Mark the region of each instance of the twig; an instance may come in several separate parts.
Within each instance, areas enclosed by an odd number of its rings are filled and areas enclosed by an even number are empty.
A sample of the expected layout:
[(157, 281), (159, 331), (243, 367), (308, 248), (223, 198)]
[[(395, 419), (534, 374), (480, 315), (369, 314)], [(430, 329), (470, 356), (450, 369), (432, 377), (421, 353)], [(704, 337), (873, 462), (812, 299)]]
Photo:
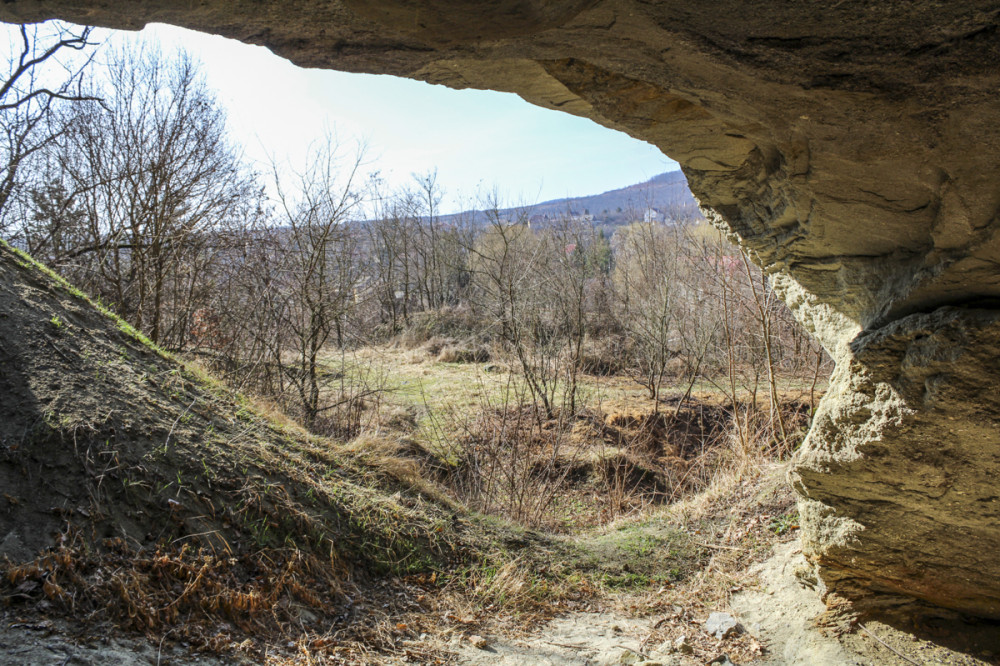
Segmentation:
[(162, 647), (165, 639), (174, 629), (171, 629), (165, 633), (161, 638), (159, 642), (159, 646), (158, 648), (156, 666), (160, 666), (161, 662)]
[(625, 650), (639, 655), (649, 660), (651, 656), (645, 653), (640, 649), (632, 648), (620, 644), (612, 645), (613, 648), (617, 648)]
[(736, 547), (723, 545), (719, 544), (712, 544), (700, 542), (695, 541), (694, 544), (708, 548), (717, 549), (722, 549), (736, 551), (741, 550)]
[(167, 436), (164, 443), (164, 449), (166, 450), (169, 444), (169, 441), (172, 435), (177, 424), (184, 418), (194, 405), (197, 401), (197, 396), (173, 423)]
[(353, 401), (360, 400), (369, 396), (382, 392), (382, 389), (370, 389), (353, 396), (343, 399), (331, 405), (325, 406), (316, 410), (317, 414), (336, 408)]
[[(211, 534), (215, 534), (219, 533), (219, 530), (211, 530), (195, 534), (191, 534), (179, 537), (170, 542), (171, 545), (180, 541), (187, 539)], [(199, 516), (200, 518), (205, 516)]]
[(567, 644), (548, 641), (544, 643), (555, 646), (573, 649), (583, 649), (587, 647), (586, 645)]
[(860, 623), (858, 626), (869, 636), (886, 648), (904, 660), (917, 666), (923, 666), (922, 664), (906, 656), (890, 646)]
[(59, 348), (52, 342), (50, 340), (46, 340), (47, 344), (62, 357), (65, 361), (72, 363), (73, 359), (70, 357), (63, 351)]

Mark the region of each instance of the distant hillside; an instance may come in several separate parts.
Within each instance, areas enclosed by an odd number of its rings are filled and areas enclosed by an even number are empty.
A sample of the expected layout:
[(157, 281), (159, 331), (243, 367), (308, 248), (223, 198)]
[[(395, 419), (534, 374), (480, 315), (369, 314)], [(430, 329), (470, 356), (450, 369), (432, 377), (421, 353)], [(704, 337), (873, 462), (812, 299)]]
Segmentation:
[[(644, 182), (590, 196), (558, 199), (535, 204), (519, 211), (529, 217), (533, 223), (543, 223), (568, 216), (591, 219), (597, 225), (615, 226), (650, 217), (660, 220), (699, 218), (700, 214), (697, 203), (689, 190), (686, 179), (681, 171), (672, 171), (660, 174)], [(485, 222), (486, 218), (482, 211), (468, 211), (459, 214), (441, 217), (444, 222), (472, 215), (477, 221)], [(503, 212), (511, 213), (512, 209)]]
[(596, 221), (610, 222), (623, 216), (631, 218), (644, 215), (647, 209), (653, 208), (665, 213), (677, 213), (673, 217), (698, 214), (698, 206), (688, 187), (687, 182), (682, 172), (673, 171), (657, 175), (648, 181), (590, 196), (560, 199), (541, 203), (531, 207), (530, 214), (556, 216), (570, 214), (574, 216), (588, 214), (593, 215)]

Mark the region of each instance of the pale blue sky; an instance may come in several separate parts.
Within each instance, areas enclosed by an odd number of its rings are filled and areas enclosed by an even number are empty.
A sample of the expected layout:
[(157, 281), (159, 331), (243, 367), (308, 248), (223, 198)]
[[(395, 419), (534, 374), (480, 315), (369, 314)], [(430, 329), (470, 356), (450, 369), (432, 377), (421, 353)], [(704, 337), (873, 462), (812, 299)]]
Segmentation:
[(584, 119), (530, 105), (513, 94), (448, 88), (399, 78), (299, 68), (261, 47), (154, 23), (140, 33), (115, 33), (106, 39), (157, 39), (165, 51), (182, 46), (205, 62), (208, 81), (226, 107), (233, 135), (243, 144), (249, 157), (263, 161), (270, 155), (300, 165), (310, 143), (331, 127), (343, 141), (366, 141), (369, 159), (392, 185), (410, 182), (412, 173), (438, 169), (438, 182), (446, 191), (445, 208), (454, 209), (473, 198), (478, 187), (497, 188), (510, 199), (525, 203), (596, 193), (642, 181), (677, 166), (654, 147)]

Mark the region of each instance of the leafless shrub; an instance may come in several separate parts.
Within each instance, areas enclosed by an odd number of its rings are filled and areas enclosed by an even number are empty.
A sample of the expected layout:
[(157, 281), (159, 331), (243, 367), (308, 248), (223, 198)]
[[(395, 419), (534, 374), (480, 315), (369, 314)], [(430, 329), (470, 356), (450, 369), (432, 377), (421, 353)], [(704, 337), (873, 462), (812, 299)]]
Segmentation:
[(483, 337), (483, 328), (488, 324), (478, 314), (465, 307), (444, 307), (439, 309), (411, 315), (410, 324), (398, 337), (399, 343), (407, 348), (415, 348), (436, 341), (460, 339), (472, 339)]
[(453, 465), (444, 481), (460, 500), (475, 510), (504, 517), (524, 525), (537, 527), (551, 523), (548, 512), (557, 496), (565, 489), (567, 478), (583, 451), (582, 442), (572, 437), (571, 428), (574, 415), (566, 414), (544, 422), (538, 419), (529, 392), (511, 377), (496, 397), (484, 391), (479, 412), (473, 415), (448, 414), (442, 426), (453, 433), (444, 437), (443, 457)]
[(580, 355), (580, 368), (582, 372), (597, 376), (611, 376), (622, 374), (627, 369), (631, 352), (629, 340), (625, 337), (620, 335), (608, 335), (604, 337), (589, 337), (586, 341)]
[(328, 360), (329, 364), (338, 369), (328, 375), (328, 379), (322, 380), (320, 391), (321, 398), (312, 427), (314, 432), (343, 440), (350, 440), (366, 432), (377, 431), (381, 420), (385, 397), (389, 392), (389, 371), (382, 363), (343, 352), (338, 356)]
[(615, 450), (599, 452), (598, 478), (600, 486), (601, 515), (604, 522), (609, 522), (618, 518), (641, 512), (664, 497), (662, 482), (655, 473), (626, 451)]

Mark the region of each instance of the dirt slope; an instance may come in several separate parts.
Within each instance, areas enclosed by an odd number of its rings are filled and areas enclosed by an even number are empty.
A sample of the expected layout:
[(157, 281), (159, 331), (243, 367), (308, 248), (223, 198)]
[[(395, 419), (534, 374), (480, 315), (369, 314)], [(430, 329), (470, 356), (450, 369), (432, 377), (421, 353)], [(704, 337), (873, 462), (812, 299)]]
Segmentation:
[(194, 373), (149, 344), (125, 324), (108, 316), (60, 279), (7, 247), (0, 246), (0, 566), (2, 594), (11, 613), (42, 611), (101, 621), (155, 634), (173, 629), (200, 644), (227, 644), (249, 631), (266, 635), (295, 622), (298, 631), (311, 625), (332, 627), (349, 615), (359, 590), (381, 575), (416, 575), (476, 557), (475, 526), (457, 520), (445, 501), (421, 494), (290, 424), (280, 424), (259, 414), (253, 404)]

